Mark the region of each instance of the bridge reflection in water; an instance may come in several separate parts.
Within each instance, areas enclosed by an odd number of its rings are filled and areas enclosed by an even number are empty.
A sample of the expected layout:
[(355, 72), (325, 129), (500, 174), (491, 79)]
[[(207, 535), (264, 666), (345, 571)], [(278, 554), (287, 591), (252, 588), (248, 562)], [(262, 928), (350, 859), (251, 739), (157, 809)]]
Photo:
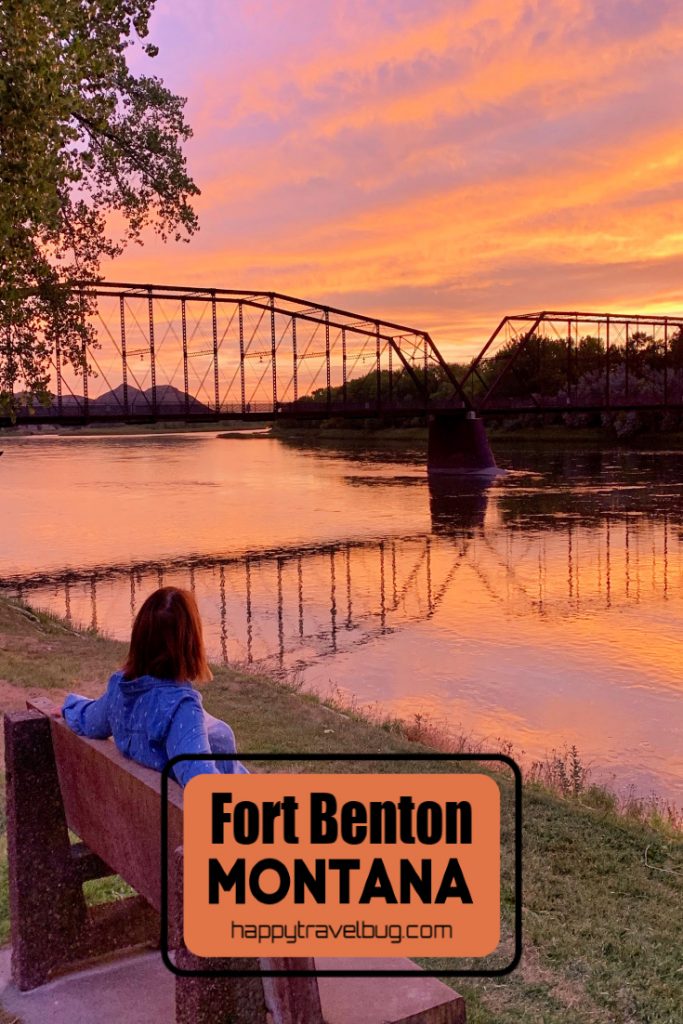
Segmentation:
[(196, 595), (204, 619), (207, 644), (214, 660), (262, 665), (271, 671), (299, 669), (374, 641), (387, 634), (444, 614), (452, 630), (470, 633), (477, 608), (493, 603), (509, 616), (569, 619), (590, 615), (601, 609), (666, 600), (672, 588), (679, 588), (683, 577), (680, 525), (664, 517), (653, 520), (633, 510), (633, 502), (595, 518), (551, 508), (543, 517), (533, 517), (537, 529), (515, 529), (499, 502), (489, 516), (486, 486), (439, 481), (429, 484), (433, 532), (284, 550), (233, 558), (177, 560), (158, 565), (136, 565), (15, 580), (14, 590), (23, 598), (80, 626), (105, 627), (107, 632), (126, 640), (134, 615), (147, 594), (160, 585), (185, 586)]

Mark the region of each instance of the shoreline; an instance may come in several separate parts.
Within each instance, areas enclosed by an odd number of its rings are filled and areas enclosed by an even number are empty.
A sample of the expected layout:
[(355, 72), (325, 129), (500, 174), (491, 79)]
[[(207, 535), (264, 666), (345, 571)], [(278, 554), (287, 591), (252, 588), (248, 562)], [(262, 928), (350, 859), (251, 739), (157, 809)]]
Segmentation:
[[(628, 438), (618, 438), (599, 428), (548, 425), (535, 428), (531, 427), (507, 428), (492, 426), (487, 428), (488, 440), (497, 445), (536, 445), (577, 444), (624, 450), (636, 450), (640, 447), (656, 450), (683, 450), (683, 432), (644, 432)], [(379, 445), (386, 442), (420, 442), (426, 446), (428, 439), (428, 428), (423, 426), (379, 426), (356, 428), (323, 424), (308, 427), (292, 426), (277, 422), (265, 436), (274, 437), (284, 440), (346, 441), (358, 443), (374, 442)]]
[(214, 422), (189, 422), (179, 421), (148, 423), (94, 424), (82, 426), (54, 426), (50, 424), (32, 426), (23, 424), (16, 427), (0, 427), (0, 441), (38, 437), (45, 438), (116, 436), (147, 436), (195, 433), (215, 433), (219, 431), (229, 431), (234, 434), (262, 430), (270, 425), (268, 421), (245, 422), (241, 420), (227, 419)]
[[(414, 425), (398, 426), (375, 423), (358, 426), (341, 426), (333, 420), (304, 426), (280, 421), (248, 421), (226, 419), (215, 422), (174, 422), (107, 424), (68, 427), (51, 425), (7, 427), (0, 428), (0, 443), (31, 438), (126, 437), (153, 437), (183, 434), (215, 434), (219, 439), (303, 441), (319, 443), (344, 441), (351, 446), (368, 444), (395, 448), (403, 444), (413, 447), (417, 444), (426, 446), (428, 439), (428, 427)], [(621, 439), (605, 429), (594, 427), (574, 427), (555, 424), (504, 428), (495, 424), (487, 428), (488, 439), (497, 446), (519, 445), (523, 447), (567, 444), (623, 450), (683, 450), (683, 431), (663, 432), (644, 431)]]
[[(683, 855), (682, 838), (663, 821), (644, 821), (619, 812), (614, 803), (588, 788), (563, 798), (529, 777), (524, 784), (525, 951), (520, 969), (503, 979), (457, 979), (457, 987), (467, 999), (469, 1024), (499, 1024), (514, 1020), (545, 1020), (560, 1024), (637, 1020), (663, 1023), (676, 1017), (677, 923), (671, 911), (679, 894)], [(241, 755), (247, 759), (249, 750), (271, 750), (295, 755), (298, 751), (317, 750), (323, 753), (409, 752), (436, 749), (438, 738), (426, 725), (416, 734), (394, 719), (378, 716), (373, 722), (361, 708), (323, 701), (295, 685), (235, 667), (215, 666), (215, 681), (202, 691), (209, 713), (227, 719), (235, 730)], [(57, 701), (70, 689), (95, 697), (103, 691), (107, 679), (124, 655), (125, 645), (93, 631), (73, 630), (66, 622), (0, 597), (0, 696), (5, 710), (20, 708), (28, 695), (46, 695)], [(503, 937), (509, 937), (512, 903), (510, 879), (503, 873)], [(91, 895), (97, 900), (118, 891), (113, 882), (96, 885)], [(3, 933), (7, 930), (7, 895), (4, 887), (0, 899)], [(510, 855), (511, 830), (504, 820), (503, 848)], [(636, 915), (639, 928), (623, 930)]]

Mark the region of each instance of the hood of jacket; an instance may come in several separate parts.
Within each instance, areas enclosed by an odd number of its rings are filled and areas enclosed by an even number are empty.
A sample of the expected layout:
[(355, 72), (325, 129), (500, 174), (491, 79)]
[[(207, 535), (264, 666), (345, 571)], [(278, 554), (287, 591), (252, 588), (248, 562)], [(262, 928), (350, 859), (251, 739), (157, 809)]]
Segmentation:
[(124, 679), (122, 672), (117, 674), (112, 681), (118, 693), (118, 699), (127, 731), (137, 728), (144, 728), (154, 742), (163, 742), (174, 714), (180, 704), (187, 700), (201, 704), (201, 697), (189, 682), (178, 682), (145, 675), (130, 680)]

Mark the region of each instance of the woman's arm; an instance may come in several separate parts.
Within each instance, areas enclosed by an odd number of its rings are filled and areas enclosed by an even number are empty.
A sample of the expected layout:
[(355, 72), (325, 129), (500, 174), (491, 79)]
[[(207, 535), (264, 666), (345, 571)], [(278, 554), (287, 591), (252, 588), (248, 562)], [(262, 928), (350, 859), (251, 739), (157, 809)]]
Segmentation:
[(169, 760), (177, 755), (194, 754), (210, 755), (208, 760), (183, 760), (174, 765), (173, 772), (180, 785), (184, 787), (194, 775), (217, 773), (216, 762), (210, 759), (211, 750), (208, 738), (205, 716), (199, 699), (189, 696), (177, 706), (172, 718), (166, 739), (166, 752)]
[[(210, 748), (213, 754), (236, 754), (236, 744), (233, 730), (227, 723), (214, 717), (205, 711), (204, 714)], [(222, 759), (216, 762), (218, 771), (225, 774), (250, 774), (238, 759), (230, 760)]]
[(94, 700), (75, 694), (70, 694), (65, 698), (62, 710), (63, 717), (71, 729), (79, 735), (95, 739), (107, 739), (112, 733), (109, 721), (109, 688), (103, 696)]

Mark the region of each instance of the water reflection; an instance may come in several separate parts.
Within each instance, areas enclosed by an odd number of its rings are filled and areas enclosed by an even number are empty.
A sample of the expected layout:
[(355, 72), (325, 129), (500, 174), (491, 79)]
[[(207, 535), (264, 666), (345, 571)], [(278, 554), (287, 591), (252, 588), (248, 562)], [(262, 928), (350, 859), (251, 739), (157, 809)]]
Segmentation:
[(198, 600), (205, 620), (207, 643), (212, 655), (227, 661), (259, 662), (282, 668), (335, 653), (346, 646), (369, 643), (375, 636), (433, 616), (453, 582), (468, 543), (436, 549), (430, 534), (396, 539), (344, 543), (230, 560), (171, 561), (160, 567), (124, 566), (94, 573), (71, 572), (52, 578), (35, 576), (14, 584), (14, 593), (28, 602), (62, 615), (70, 622), (97, 628), (103, 622), (120, 637), (126, 637), (141, 602), (157, 586), (174, 585), (190, 589)]
[(456, 534), (462, 532), (469, 535), (483, 529), (488, 505), (488, 497), (493, 481), (473, 478), (449, 478), (445, 476), (430, 476), (428, 481), (429, 487), (431, 520), (434, 533)]
[[(509, 474), (492, 482), (427, 480), (422, 466), (358, 447), (351, 452), (263, 441), (208, 442), (202, 439), (156, 450), (153, 477), (146, 448), (118, 441), (109, 449), (99, 445), (97, 463), (110, 504), (135, 500), (143, 530), (118, 534), (115, 518), (93, 528), (90, 560), (74, 570), (90, 522), (72, 502), (75, 541), (55, 546), (56, 526), (28, 504), (10, 526), (27, 537), (23, 565), (34, 559), (30, 571), (14, 572), (12, 586), (30, 602), (124, 639), (143, 598), (158, 585), (175, 584), (193, 589), (200, 606), (213, 659), (263, 666), (271, 672), (300, 670), (306, 684), (325, 691), (334, 686), (404, 715), (428, 714), (481, 735), (511, 739), (531, 757), (573, 741), (597, 771), (615, 775), (619, 785), (658, 790), (683, 800), (680, 715), (683, 599), (683, 460), (680, 455), (607, 451), (515, 452), (503, 459)], [(38, 524), (54, 547), (43, 562), (30, 550), (28, 530)], [(199, 500), (186, 481), (213, 480), (214, 500)], [(150, 482), (150, 492), (128, 483), (132, 468)], [(83, 454), (74, 462), (83, 480), (94, 463)], [(156, 514), (161, 500), (180, 503), (166, 519)], [(55, 480), (69, 468), (53, 454)]]
[(190, 588), (202, 606), (211, 655), (227, 661), (261, 662), (282, 668), (307, 664), (351, 646), (368, 644), (379, 635), (432, 619), (444, 605), (475, 607), (488, 598), (509, 616), (572, 619), (598, 614), (602, 610), (667, 600), (673, 583), (677, 590), (683, 573), (680, 530), (672, 529), (667, 519), (658, 525), (630, 518), (608, 518), (596, 529), (567, 518), (534, 535), (485, 528), (487, 494), (484, 488), (468, 491), (440, 487), (430, 493), (435, 532), (404, 537), (318, 545), (245, 558), (174, 560), (155, 565), (120, 566), (93, 572), (68, 572), (54, 577), (35, 575), (13, 584), (17, 596), (64, 616), (71, 622), (97, 628), (101, 625), (125, 638), (141, 601), (157, 586), (174, 585)]

